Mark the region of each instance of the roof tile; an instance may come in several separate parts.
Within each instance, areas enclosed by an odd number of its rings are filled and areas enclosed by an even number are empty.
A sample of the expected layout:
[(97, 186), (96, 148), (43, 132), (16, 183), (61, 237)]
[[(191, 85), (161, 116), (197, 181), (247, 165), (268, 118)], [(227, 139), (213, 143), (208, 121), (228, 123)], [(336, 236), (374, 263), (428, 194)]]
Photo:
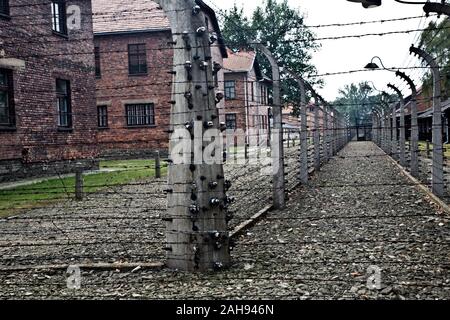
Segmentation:
[(130, 32), (134, 32), (158, 30), (170, 30), (170, 25), (167, 18), (161, 9), (158, 9), (158, 4), (150, 0), (92, 0), (93, 10), (94, 34), (105, 33)]
[(238, 72), (250, 72), (253, 67), (255, 60), (257, 54), (253, 51), (244, 51), (234, 52), (228, 49), (228, 58), (224, 59), (224, 69), (225, 73)]

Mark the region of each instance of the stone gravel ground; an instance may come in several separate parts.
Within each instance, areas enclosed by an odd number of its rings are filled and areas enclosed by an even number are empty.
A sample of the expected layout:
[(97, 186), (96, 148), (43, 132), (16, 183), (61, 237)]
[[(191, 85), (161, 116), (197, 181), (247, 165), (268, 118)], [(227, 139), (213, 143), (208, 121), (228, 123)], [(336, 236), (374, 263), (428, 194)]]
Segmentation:
[[(164, 249), (165, 237), (165, 225), (161, 219), (164, 214), (167, 203), (164, 190), (168, 189), (165, 179), (161, 180), (152, 179), (117, 187), (109, 187), (95, 194), (88, 194), (83, 201), (76, 201), (71, 198), (54, 205), (46, 205), (7, 219), (0, 219), (0, 266), (26, 266), (56, 264), (79, 264), (97, 262), (113, 263), (122, 262), (163, 261), (165, 257)], [(228, 194), (236, 198), (230, 209), (234, 213), (234, 218), (229, 224), (230, 230), (271, 203), (272, 190), (271, 185), (270, 167), (265, 163), (262, 168), (267, 171), (263, 172), (256, 156), (246, 163), (229, 161), (225, 166), (225, 176), (234, 183)], [(296, 174), (296, 154), (299, 150), (294, 147), (286, 150), (286, 156), (289, 160), (289, 177), (295, 184)]]
[[(81, 290), (67, 290), (65, 272), (55, 271), (0, 272), (0, 298), (148, 299), (199, 299), (203, 298), (276, 299), (450, 299), (449, 253), (450, 237), (449, 218), (437, 208), (405, 178), (401, 176), (399, 170), (370, 142), (354, 143), (348, 145), (339, 155), (324, 166), (307, 187), (303, 187), (291, 194), (291, 200), (285, 210), (272, 212), (239, 239), (232, 254), (234, 262), (230, 269), (219, 273), (193, 275), (167, 270), (158, 271), (138, 270), (131, 272), (82, 270)], [(376, 289), (368, 289), (369, 267), (380, 272), (374, 283), (381, 285)], [(153, 248), (140, 245), (133, 252), (142, 256), (154, 254)], [(128, 227), (138, 228), (142, 221)], [(91, 251), (91, 246), (84, 246), (82, 250)], [(9, 254), (16, 252), (20, 256), (21, 252), (14, 249)], [(110, 243), (103, 248), (112, 248)]]

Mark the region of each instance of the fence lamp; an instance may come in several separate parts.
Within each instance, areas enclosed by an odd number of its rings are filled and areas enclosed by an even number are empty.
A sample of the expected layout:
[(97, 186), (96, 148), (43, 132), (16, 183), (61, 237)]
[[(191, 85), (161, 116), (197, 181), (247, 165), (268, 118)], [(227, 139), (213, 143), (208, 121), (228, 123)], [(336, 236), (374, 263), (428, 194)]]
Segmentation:
[[(409, 1), (397, 0), (393, 1), (403, 4), (407, 4), (424, 5), (423, 9), (428, 17), (430, 13), (437, 13), (438, 17), (443, 14), (450, 16), (450, 5), (447, 4), (445, 0), (441, 0), (441, 2), (431, 2), (429, 1), (425, 2)], [(348, 0), (346, 1), (361, 3), (364, 8), (374, 8), (382, 5), (382, 0)]]

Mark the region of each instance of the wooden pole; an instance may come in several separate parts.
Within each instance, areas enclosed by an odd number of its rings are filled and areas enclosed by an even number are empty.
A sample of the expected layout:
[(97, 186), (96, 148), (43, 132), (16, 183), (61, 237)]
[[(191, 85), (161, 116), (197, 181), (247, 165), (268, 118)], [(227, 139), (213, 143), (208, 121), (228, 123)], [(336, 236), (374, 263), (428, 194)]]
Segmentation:
[(78, 201), (82, 201), (83, 199), (83, 164), (81, 163), (76, 163), (75, 178), (75, 199)]
[(159, 179), (160, 177), (161, 179), (161, 169), (160, 152), (158, 151), (156, 152), (155, 161), (155, 178)]

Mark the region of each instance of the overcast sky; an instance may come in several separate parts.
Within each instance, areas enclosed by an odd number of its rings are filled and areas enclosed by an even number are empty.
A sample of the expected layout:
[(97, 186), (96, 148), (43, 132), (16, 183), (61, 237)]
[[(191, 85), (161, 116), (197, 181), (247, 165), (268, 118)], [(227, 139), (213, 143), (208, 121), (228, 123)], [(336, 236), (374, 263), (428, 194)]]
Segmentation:
[[(300, 9), (306, 16), (305, 25), (317, 25), (377, 20), (418, 16), (423, 16), (421, 18), (404, 21), (379, 23), (345, 27), (313, 28), (318, 38), (324, 37), (386, 32), (425, 28), (434, 18), (425, 18), (423, 10), (421, 5), (406, 5), (397, 3), (392, 0), (384, 0), (382, 6), (374, 9), (364, 9), (360, 4), (341, 0), (289, 0), (291, 7)], [(374, 36), (364, 38), (333, 40), (327, 40), (321, 41), (322, 47), (314, 56), (313, 62), (318, 69), (319, 74), (361, 69), (376, 55), (381, 57), (386, 67), (404, 67), (419, 66), (420, 62), (414, 57), (409, 55), (409, 47), (418, 38), (418, 32), (407, 34), (381, 36)], [(325, 87), (318, 91), (325, 99), (332, 101), (337, 97), (339, 89), (346, 84), (368, 80), (373, 81), (379, 90), (385, 90), (387, 83), (391, 82), (401, 88), (405, 94), (410, 95), (405, 84), (396, 78), (394, 73), (386, 71), (376, 71), (374, 72), (364, 72), (347, 75), (330, 76), (324, 77)], [(264, 0), (206, 0), (213, 8), (228, 9), (232, 7), (234, 3), (244, 7), (246, 14), (250, 14), (257, 6), (262, 4)], [(418, 85), (422, 70), (406, 70), (407, 74), (413, 77)]]

